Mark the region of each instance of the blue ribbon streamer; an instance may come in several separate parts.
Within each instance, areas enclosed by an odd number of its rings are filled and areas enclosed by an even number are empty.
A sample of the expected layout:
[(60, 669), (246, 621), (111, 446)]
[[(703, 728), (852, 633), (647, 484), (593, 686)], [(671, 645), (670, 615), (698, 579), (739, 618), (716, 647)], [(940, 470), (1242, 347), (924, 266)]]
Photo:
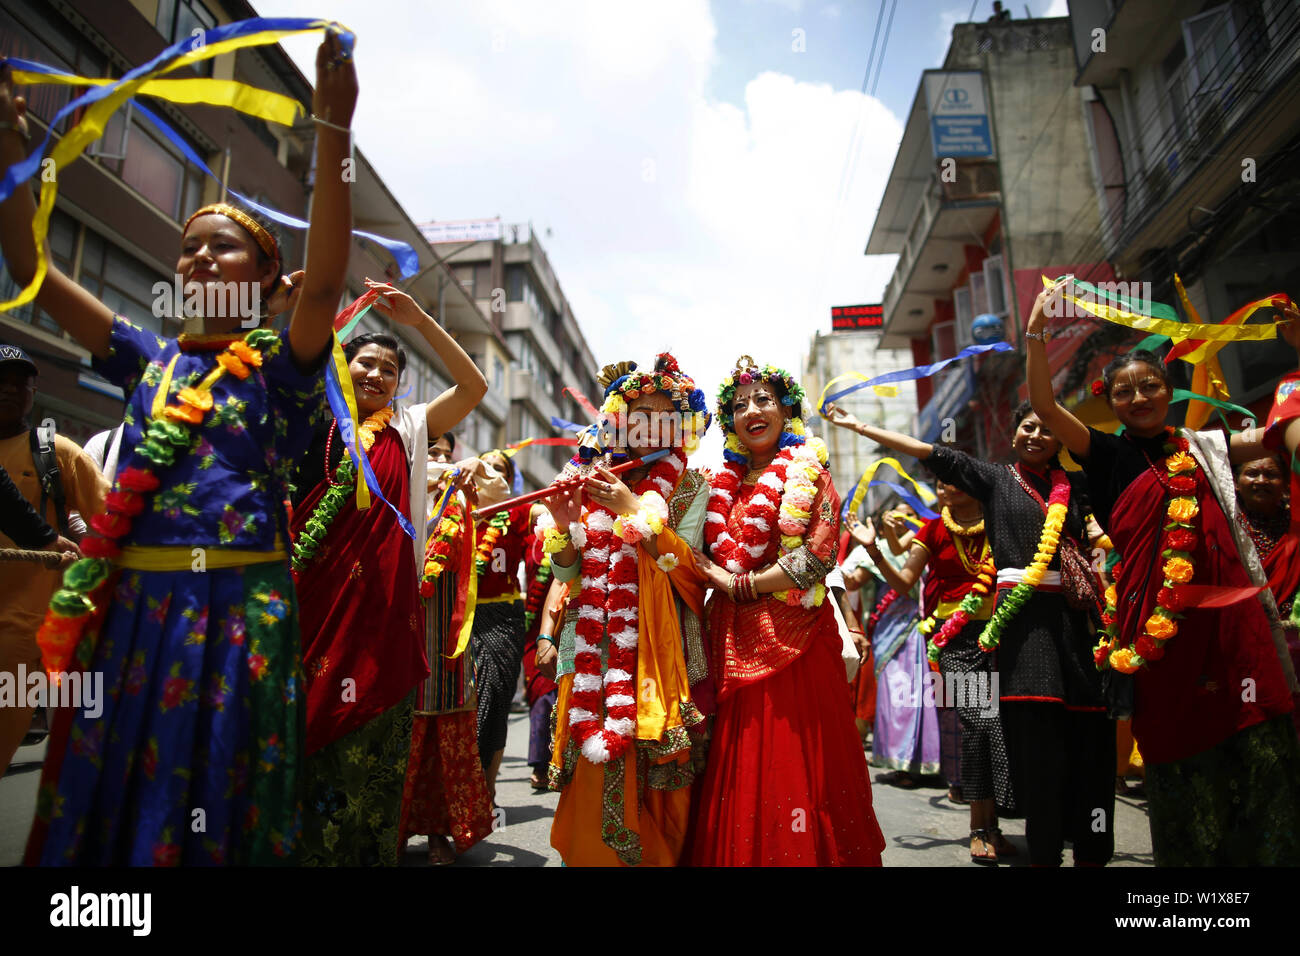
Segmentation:
[[(211, 178), (220, 183), (219, 178), (179, 134), (155, 114), (136, 100), (131, 100), (137, 113), (149, 122), (193, 163)], [(402, 278), (408, 278), (420, 271), (418, 253), (407, 243), (361, 230), (353, 230), (351, 234), (373, 241), (388, 250), (395, 257)], [(264, 205), (228, 186), (226, 191), (245, 205), (272, 220), (288, 227), (302, 230), (309, 229), (309, 222)]]
[[(882, 479), (873, 479), (868, 483), (868, 487), (879, 486), (887, 487), (892, 490), (922, 518), (931, 519), (939, 517), (938, 513), (929, 508), (913, 491), (897, 483)], [(840, 516), (841, 522), (847, 518), (849, 506), (860, 486), (860, 477), (849, 493), (843, 500)]]
[[(182, 153), (185, 158), (214, 180), (221, 183), (217, 175), (178, 132), (134, 97), (131, 102), (136, 112)], [(418, 253), (410, 244), (355, 228), (352, 234), (372, 241), (386, 249), (396, 260), (402, 278), (409, 278), (419, 271)], [(7, 198), (18, 184), (29, 179), (37, 168), (50, 137), (48, 132), (42, 146), (22, 163), (13, 166), (0, 184), (0, 202)], [(275, 222), (288, 227), (301, 230), (309, 229), (309, 222), (260, 203), (226, 185), (227, 192), (243, 204)], [(7, 62), (20, 69), (52, 75), (71, 76), (76, 75), (37, 62), (11, 57)], [(50, 125), (51, 131), (77, 104), (101, 98), (85, 94), (58, 112)], [(132, 76), (133, 71), (111, 86), (96, 87), (91, 91), (102, 90), (105, 95)], [(26, 166), (32, 167), (10, 183), (11, 177)], [(351, 40), (345, 40), (345, 49), (351, 50)], [(217, 37), (206, 42), (212, 42), (229, 37)], [(321, 21), (301, 21), (307, 25)], [(339, 34), (350, 39), (352, 34)]]
[[(199, 48), (233, 38), (269, 31), (306, 31), (329, 25), (327, 21), (317, 18), (267, 18), (257, 17), (212, 28), (197, 36), (190, 35), (166, 48), (149, 61), (126, 72), (115, 84), (94, 87), (65, 105), (50, 121), (44, 138), (38, 147), (25, 160), (10, 167), (0, 182), (0, 203), (8, 198), (17, 186), (28, 181), (39, 169), (56, 127), (66, 118), (81, 109), (110, 96), (124, 84), (152, 72), (164, 63)], [(337, 33), (345, 53), (350, 55), (355, 43), (355, 35), (339, 29)], [(24, 68), (32, 67), (24, 60)]]
[(582, 432), (589, 426), (585, 426), (565, 420), (556, 416), (552, 416), (550, 420), (552, 427), (557, 430), (563, 431)]
[[(350, 428), (346, 429), (340, 428), (340, 432), (355, 464), (364, 477), (367, 485), (374, 496), (385, 504), (395, 515), (401, 528), (412, 540), (416, 540), (416, 531), (409, 518), (398, 509), (384, 496), (364, 450), (359, 445), (354, 429)], [(337, 422), (351, 422), (351, 415), (332, 361), (327, 359), (325, 382), (326, 395)]]
[(828, 404), (859, 390), (870, 386), (917, 380), (931, 376), (953, 363), (972, 356), (992, 351), (1002, 352), (1013, 351), (1013, 346), (1004, 341), (988, 344), (968, 346), (952, 357), (932, 364), (886, 373), (848, 387), (828, 396), (818, 410), (824, 415)]
[(451, 489), (457, 476), (461, 473), (461, 468), (453, 468), (448, 478), (448, 488), (442, 497), (442, 501), (436, 513), (433, 518), (428, 524), (426, 530), (426, 534), (433, 533), (441, 520), (445, 510), (454, 496)]
[(867, 487), (878, 486), (883, 486), (891, 489), (922, 518), (929, 519), (939, 518), (939, 514), (926, 505), (913, 491), (897, 483), (882, 479), (873, 479)]

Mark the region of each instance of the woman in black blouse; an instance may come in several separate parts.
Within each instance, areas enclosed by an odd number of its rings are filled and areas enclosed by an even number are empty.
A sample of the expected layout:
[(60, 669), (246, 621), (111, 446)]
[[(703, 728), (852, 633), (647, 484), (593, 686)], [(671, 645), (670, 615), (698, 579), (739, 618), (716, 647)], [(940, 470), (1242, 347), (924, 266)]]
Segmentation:
[[(1097, 594), (1089, 595), (1081, 575), (1068, 575), (1063, 587), (1061, 576), (1062, 551), (1073, 549), (1078, 555), (1087, 536), (1089, 507), (1082, 475), (1068, 475), (1070, 492), (1064, 528), (1041, 584), (1006, 624), (996, 648), (1001, 710), (1017, 803), (1024, 809), (1031, 864), (1060, 866), (1064, 840), (1071, 839), (1076, 865), (1104, 865), (1113, 855), (1115, 728), (1107, 716), (1099, 675), (1092, 661)], [(861, 423), (831, 404), (826, 408), (832, 422), (919, 460), (942, 480), (960, 488), (983, 503), (986, 528), (998, 574), (999, 613), (1038, 551), (1060, 443), (1025, 403), (1015, 413), (1013, 447), (1018, 459), (1015, 465), (997, 465), (951, 449)], [(1067, 599), (1067, 589), (1076, 602), (1090, 605), (1076, 609)]]

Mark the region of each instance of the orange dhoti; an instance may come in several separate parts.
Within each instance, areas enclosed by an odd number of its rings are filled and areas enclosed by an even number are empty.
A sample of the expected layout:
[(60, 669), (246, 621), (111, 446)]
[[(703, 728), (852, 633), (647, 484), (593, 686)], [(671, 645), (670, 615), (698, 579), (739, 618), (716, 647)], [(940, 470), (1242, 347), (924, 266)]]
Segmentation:
[(642, 549), (638, 556), (637, 740), (624, 756), (600, 765), (585, 759), (569, 733), (569, 710), (574, 674), (561, 676), (555, 712), (556, 734), (550, 771), (551, 787), (561, 792), (552, 827), (551, 843), (568, 866), (677, 865), (683, 852), (689, 822), (691, 785), (696, 773), (690, 730), (703, 725), (703, 718), (692, 705), (674, 591), (695, 612), (702, 608), (703, 587), (688, 546), (673, 531), (665, 529), (656, 541), (660, 555), (674, 553), (679, 565), (666, 573)]

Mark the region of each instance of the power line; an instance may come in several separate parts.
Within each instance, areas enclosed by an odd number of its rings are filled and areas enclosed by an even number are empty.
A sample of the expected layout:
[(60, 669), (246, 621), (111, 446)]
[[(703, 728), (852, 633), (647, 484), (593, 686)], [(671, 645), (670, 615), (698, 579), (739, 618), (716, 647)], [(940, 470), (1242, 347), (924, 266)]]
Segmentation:
[(886, 27), (884, 39), (881, 50), (881, 55), (876, 64), (876, 76), (872, 86), (871, 94), (874, 98), (876, 89), (878, 85), (883, 64), (892, 28), (892, 24), (897, 5), (897, 0), (892, 0), (889, 17)]

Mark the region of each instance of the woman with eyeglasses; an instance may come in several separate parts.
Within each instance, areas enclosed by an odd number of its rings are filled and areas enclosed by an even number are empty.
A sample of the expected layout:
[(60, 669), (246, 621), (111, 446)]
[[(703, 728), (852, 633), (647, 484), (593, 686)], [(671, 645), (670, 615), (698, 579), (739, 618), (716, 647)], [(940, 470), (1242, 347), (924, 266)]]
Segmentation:
[(1027, 326), (1027, 373), (1033, 409), (1084, 468), (1096, 516), (1122, 556), (1107, 593), (1106, 628), (1094, 653), (1097, 666), (1132, 675), (1133, 730), (1145, 760), (1153, 848), (1156, 865), (1300, 865), (1300, 743), (1291, 722), (1293, 675), (1275, 605), (1257, 555), (1239, 524), (1230, 463), (1257, 459), (1263, 454), (1257, 429), (1230, 437), (1167, 426), (1171, 379), (1161, 360), (1149, 351), (1135, 350), (1112, 361), (1103, 372), (1104, 395), (1123, 427), (1123, 434), (1107, 434), (1085, 425), (1055, 401), (1045, 347), (1047, 316), (1060, 301), (1065, 281), (1039, 294)]

